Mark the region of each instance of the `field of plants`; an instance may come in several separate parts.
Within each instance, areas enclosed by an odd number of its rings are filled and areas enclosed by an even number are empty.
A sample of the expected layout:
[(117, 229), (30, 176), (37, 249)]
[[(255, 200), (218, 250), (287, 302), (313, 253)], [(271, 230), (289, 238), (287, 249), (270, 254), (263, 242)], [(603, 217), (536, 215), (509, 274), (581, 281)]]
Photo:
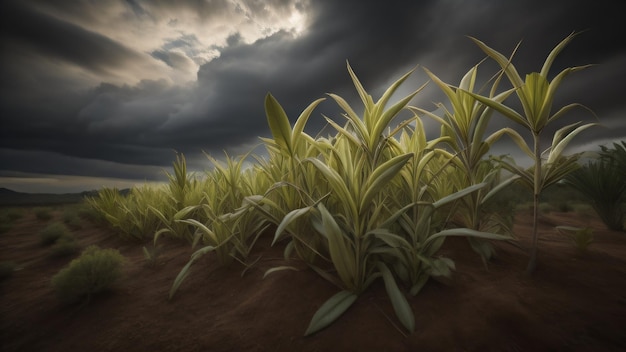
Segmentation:
[[(197, 334), (179, 332), (185, 350), (238, 350), (363, 350), (369, 344), (396, 351), (441, 343), (445, 350), (523, 350), (545, 345), (549, 350), (583, 350), (601, 343), (602, 348), (625, 348), (626, 335), (616, 327), (626, 323), (624, 204), (626, 200), (626, 141), (603, 147), (595, 155), (565, 154), (568, 143), (595, 124), (567, 120), (570, 109), (587, 110), (592, 121), (597, 119), (591, 110), (577, 103), (554, 108), (553, 99), (565, 77), (588, 66), (569, 67), (554, 75), (549, 72), (556, 57), (577, 34), (569, 35), (550, 52), (540, 70), (520, 77), (512, 56), (506, 57), (479, 40), (471, 38), (482, 51), (501, 68), (480, 88), (477, 64), (456, 83), (445, 83), (428, 69), (424, 71), (448, 100), (437, 105), (441, 115), (410, 104), (426, 85), (398, 100), (396, 94), (414, 71), (399, 78), (376, 100), (369, 95), (350, 65), (346, 66), (362, 105), (353, 107), (342, 96), (327, 94), (340, 110), (343, 123), (324, 117), (333, 134), (310, 135), (305, 127), (324, 97), (311, 102), (295, 120), (289, 118), (274, 95), (265, 96), (265, 110), (272, 137), (261, 138), (268, 155), (207, 156), (209, 169), (201, 174), (188, 172), (184, 155), (178, 155), (166, 185), (135, 187), (127, 194), (105, 187), (86, 201), (84, 212), (90, 216), (89, 237), (75, 238), (70, 233), (86, 219), (53, 223), (41, 230), (38, 246), (52, 246), (53, 260), (67, 263), (44, 282), (29, 283), (46, 295), (55, 292), (62, 304), (47, 315), (52, 322), (65, 321), (83, 334), (76, 346), (113, 350), (139, 339), (142, 347), (158, 348), (166, 325), (176, 321)], [(105, 317), (106, 323), (141, 332), (135, 334), (114, 329), (109, 346), (98, 337), (92, 346), (85, 342), (90, 330), (77, 327), (74, 318), (93, 324), (110, 309), (118, 315)], [(524, 169), (508, 157), (494, 155), (493, 144), (502, 139), (512, 140), (533, 163)], [(71, 331), (54, 337), (49, 328), (41, 343), (71, 347)], [(13, 321), (4, 320), (1, 326), (13, 335), (46, 322), (35, 318), (8, 330)], [(21, 271), (9, 268), (2, 287), (4, 298), (13, 297), (11, 282)], [(424, 119), (440, 124), (441, 134), (435, 138), (427, 138)], [(43, 345), (3, 333), (13, 347)], [(16, 231), (9, 226), (2, 247), (18, 246)], [(508, 119), (514, 127), (493, 130), (492, 119)], [(112, 301), (139, 315), (135, 318), (114, 307)], [(123, 304), (124, 298), (141, 306), (133, 309)], [(49, 219), (32, 220), (50, 222), (60, 217), (57, 210)], [(2, 313), (16, 317), (8, 303)], [(29, 258), (37, 267), (45, 266), (39, 259)], [(546, 330), (546, 323), (566, 326)], [(34, 245), (25, 238), (24, 252)], [(158, 332), (146, 333), (152, 323)], [(164, 342), (171, 351), (176, 342)]]

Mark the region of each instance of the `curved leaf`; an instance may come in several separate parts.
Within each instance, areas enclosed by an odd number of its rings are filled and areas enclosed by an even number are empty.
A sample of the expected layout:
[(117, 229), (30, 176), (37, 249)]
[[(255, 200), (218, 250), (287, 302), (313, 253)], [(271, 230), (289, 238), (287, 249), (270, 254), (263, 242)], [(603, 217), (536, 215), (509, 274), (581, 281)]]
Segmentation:
[(265, 99), (265, 107), (266, 115), (269, 127), (275, 142), (292, 156), (293, 152), (291, 142), (291, 126), (288, 118), (283, 108), (273, 96), (269, 92)]
[(396, 315), (405, 328), (411, 332), (415, 331), (415, 320), (413, 312), (405, 297), (398, 287), (391, 272), (384, 263), (380, 262), (378, 264), (378, 268), (381, 274), (385, 284), (386, 291), (390, 299)]
[(337, 293), (330, 298), (317, 310), (309, 324), (304, 336), (310, 335), (326, 327), (335, 321), (339, 317), (355, 302), (358, 297), (356, 294), (345, 290)]

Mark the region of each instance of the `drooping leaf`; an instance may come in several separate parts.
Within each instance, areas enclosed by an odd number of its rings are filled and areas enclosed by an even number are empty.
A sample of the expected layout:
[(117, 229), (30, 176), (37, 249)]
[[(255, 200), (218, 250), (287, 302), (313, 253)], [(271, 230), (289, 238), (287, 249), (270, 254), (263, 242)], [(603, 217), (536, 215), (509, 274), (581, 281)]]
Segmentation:
[(339, 317), (355, 302), (358, 297), (356, 294), (345, 290), (337, 293), (327, 300), (316, 312), (310, 322), (304, 336), (307, 336), (317, 332), (331, 324)]
[(385, 284), (386, 291), (390, 299), (396, 315), (402, 324), (408, 331), (413, 332), (415, 329), (415, 320), (413, 312), (404, 295), (399, 289), (391, 272), (383, 262), (378, 262), (378, 268), (381, 274)]

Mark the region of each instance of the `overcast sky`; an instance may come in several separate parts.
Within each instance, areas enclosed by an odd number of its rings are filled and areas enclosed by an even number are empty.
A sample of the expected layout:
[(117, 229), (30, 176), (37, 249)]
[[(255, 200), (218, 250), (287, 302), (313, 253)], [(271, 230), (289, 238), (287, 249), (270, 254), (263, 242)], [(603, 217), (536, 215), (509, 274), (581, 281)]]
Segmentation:
[[(99, 1), (4, 0), (0, 4), (1, 81), (0, 92), (0, 186), (26, 192), (73, 192), (109, 186), (124, 187), (163, 180), (163, 170), (169, 170), (177, 152), (184, 152), (192, 169), (201, 170), (210, 167), (203, 151), (220, 158), (224, 150), (233, 155), (244, 154), (260, 142), (258, 137), (269, 135), (262, 101), (269, 91), (279, 100), (293, 121), (309, 103), (329, 93), (336, 93), (357, 105), (359, 101), (345, 66), (348, 61), (367, 90), (377, 99), (390, 83), (417, 66), (402, 92), (406, 93), (428, 81), (424, 66), (448, 83), (457, 84), (465, 72), (484, 58), (484, 53), (466, 37), (473, 36), (508, 56), (519, 41), (523, 41), (513, 61), (521, 74), (537, 71), (554, 46), (573, 31), (582, 31), (558, 57), (553, 74), (568, 66), (598, 64), (568, 77), (562, 86), (557, 105), (578, 102), (595, 111), (603, 126), (580, 134), (571, 151), (584, 150), (626, 139), (626, 99), (623, 83), (626, 79), (626, 41), (623, 34), (623, 12), (619, 1), (535, 0), (332, 1), (281, 0)], [(314, 113), (306, 130), (315, 135), (325, 124), (322, 113), (340, 121), (341, 110), (328, 98)], [(442, 98), (437, 87), (431, 83), (410, 104), (430, 110)], [(593, 122), (593, 116), (582, 109), (561, 120), (562, 125), (578, 120)], [(520, 155), (503, 141), (491, 153)], [(494, 73), (494, 67), (484, 63), (479, 69), (486, 77)], [(429, 132), (438, 133), (439, 127), (428, 121)]]

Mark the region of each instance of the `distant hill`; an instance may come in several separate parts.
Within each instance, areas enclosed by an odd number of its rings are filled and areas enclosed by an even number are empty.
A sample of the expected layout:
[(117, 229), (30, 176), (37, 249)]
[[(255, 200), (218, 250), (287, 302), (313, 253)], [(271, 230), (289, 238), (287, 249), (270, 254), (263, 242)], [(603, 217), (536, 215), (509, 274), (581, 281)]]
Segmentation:
[[(27, 206), (44, 205), (67, 204), (78, 203), (84, 200), (85, 197), (92, 197), (97, 196), (98, 192), (97, 190), (87, 191), (76, 193), (57, 194), (39, 193), (26, 193), (18, 192), (5, 188), (0, 188), (0, 206)], [(120, 191), (121, 194), (128, 194), (129, 190), (125, 189)]]

